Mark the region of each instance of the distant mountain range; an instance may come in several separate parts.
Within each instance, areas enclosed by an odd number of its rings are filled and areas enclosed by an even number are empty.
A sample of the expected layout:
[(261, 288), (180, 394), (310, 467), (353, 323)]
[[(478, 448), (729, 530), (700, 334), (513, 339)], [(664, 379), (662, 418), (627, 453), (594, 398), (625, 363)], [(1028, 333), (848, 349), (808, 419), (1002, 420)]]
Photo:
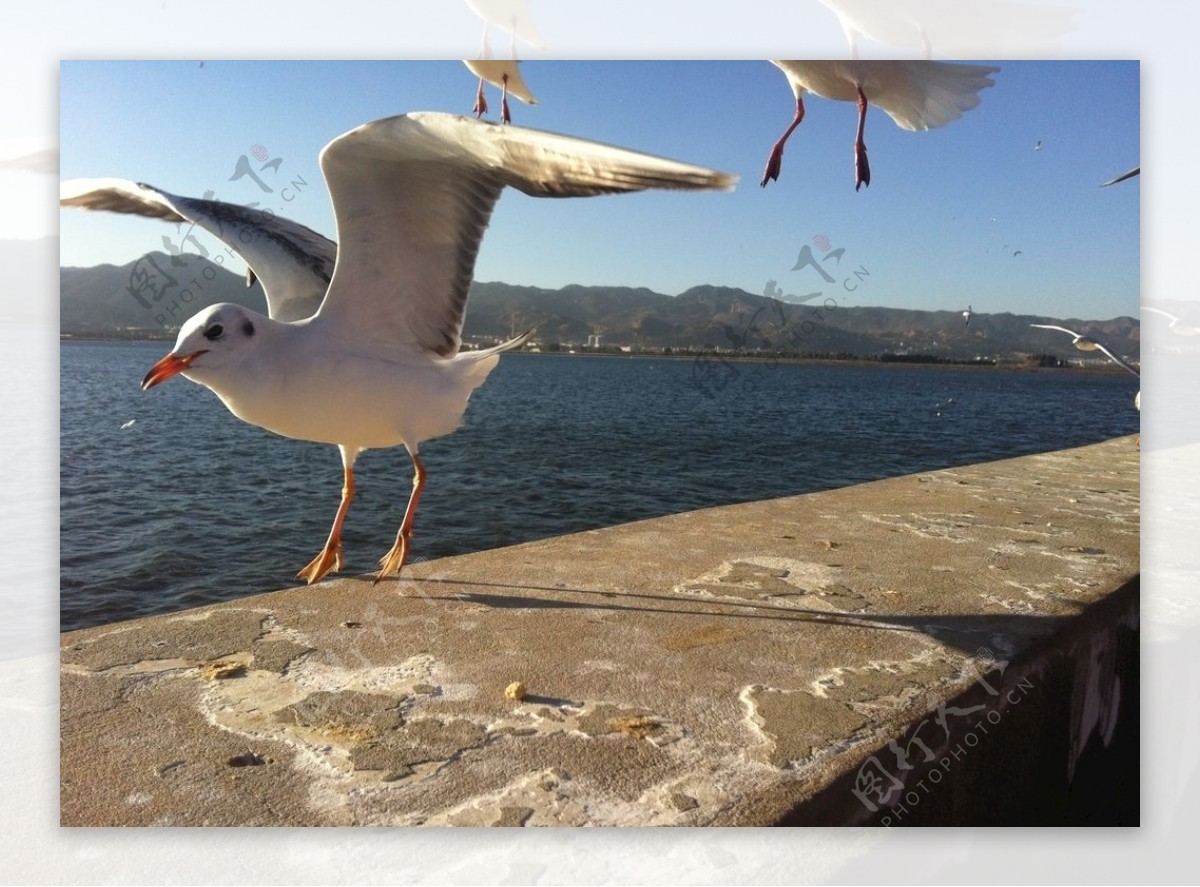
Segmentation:
[[(1136, 361), (1140, 355), (1140, 326), (1134, 317), (1097, 320), (976, 312), (967, 327), (959, 311), (931, 311), (851, 306), (817, 299), (801, 304), (787, 303), (734, 288), (700, 285), (673, 296), (642, 288), (573, 285), (554, 290), (495, 282), (475, 282), (472, 288), (463, 336), (489, 342), (535, 327), (542, 346), (583, 345), (598, 335), (601, 345), (653, 350), (705, 349), (740, 352), (783, 351), (805, 355), (876, 357), (883, 355), (928, 355), (949, 360), (1020, 360), (1032, 355), (1052, 355), (1073, 359), (1081, 357), (1065, 334), (1031, 329), (1031, 322), (1056, 323), (1100, 339), (1119, 354)], [(260, 284), (247, 288), (244, 279), (198, 256), (152, 253), (124, 266), (103, 265), (90, 268), (61, 268), (61, 333), (82, 336), (174, 337), (174, 328), (204, 306), (225, 300), (266, 312)]]

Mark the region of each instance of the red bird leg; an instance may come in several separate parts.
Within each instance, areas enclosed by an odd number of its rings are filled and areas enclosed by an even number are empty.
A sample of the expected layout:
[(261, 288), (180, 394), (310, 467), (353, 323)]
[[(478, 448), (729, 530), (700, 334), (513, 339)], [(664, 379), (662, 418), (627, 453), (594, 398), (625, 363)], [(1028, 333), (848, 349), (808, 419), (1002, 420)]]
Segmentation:
[(790, 125), (773, 147), (769, 156), (760, 185), (764, 188), (769, 180), (777, 180), (781, 167), (784, 145), (792, 133), (804, 118), (804, 106), (802, 96), (797, 96), (795, 115)]
[(374, 580), (374, 584), (391, 573), (399, 574), (406, 561), (410, 546), (413, 522), (425, 483), (426, 472), (416, 450), (408, 449), (414, 465), (413, 487), (402, 523), (393, 546), (380, 562), (382, 568)]
[(485, 82), (483, 78), (480, 78), (476, 99), (472, 111), (478, 118), (487, 112), (488, 108), (487, 102), (485, 96)]
[(502, 94), (501, 117), (501, 122), (506, 124), (511, 123), (511, 117), (507, 100), (507, 92), (508, 74), (502, 74)]
[(868, 103), (861, 86), (858, 86), (858, 124), (855, 145), (855, 173), (856, 179), (855, 190), (858, 191), (861, 185), (870, 185), (870, 171), (864, 137), (865, 121)]

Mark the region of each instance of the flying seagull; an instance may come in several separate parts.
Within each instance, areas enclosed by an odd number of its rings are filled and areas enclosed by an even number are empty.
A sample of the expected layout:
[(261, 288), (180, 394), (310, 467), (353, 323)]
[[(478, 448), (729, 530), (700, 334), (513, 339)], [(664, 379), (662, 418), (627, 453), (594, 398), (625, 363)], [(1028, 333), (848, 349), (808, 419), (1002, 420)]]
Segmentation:
[(1148, 306), (1142, 306), (1142, 310), (1151, 312), (1162, 315), (1168, 318), (1170, 322), (1168, 329), (1172, 332), (1178, 335), (1191, 336), (1200, 333), (1200, 328), (1164, 310)]
[(1074, 28), (1072, 18), (1078, 10), (1039, 4), (1033, 5), (1005, 0), (817, 0), (836, 14), (848, 42), (852, 59), (859, 59), (858, 41), (861, 36), (887, 45), (921, 52), (923, 58), (930, 59), (936, 50), (943, 57), (966, 58), (1004, 57), (1016, 58), (1052, 52), (1057, 39)]
[(857, 102), (858, 126), (854, 145), (856, 190), (871, 182), (864, 135), (867, 104), (874, 104), (886, 112), (900, 128), (911, 131), (924, 131), (946, 125), (980, 103), (979, 91), (995, 83), (988, 75), (1000, 70), (996, 67), (926, 61), (771, 61), (785, 74), (795, 96), (796, 108), (792, 122), (772, 148), (760, 185), (779, 177), (785, 143), (805, 116), (804, 95), (809, 92), (827, 99)]
[(528, 0), (466, 0), (467, 5), (484, 23), (482, 43), (482, 57), (490, 56), (488, 41), (488, 27), (492, 25), (509, 32), (514, 56), (515, 58), (515, 44), (518, 39), (537, 50), (546, 50), (547, 46), (533, 23)]
[(964, 328), (969, 327), (970, 322), (973, 312), (972, 307), (969, 305), (967, 309), (962, 312), (962, 315), (964, 319)]
[(473, 112), (479, 118), (488, 111), (484, 87), (485, 81), (501, 89), (501, 123), (511, 123), (511, 117), (507, 99), (510, 94), (530, 106), (538, 103), (524, 82), (519, 69), (519, 62), (515, 60), (500, 60), (479, 59), (463, 61), (467, 68), (480, 79)]
[(456, 430), (472, 393), (498, 363), (498, 355), (527, 341), (532, 330), (488, 350), (460, 352), (464, 313), (477, 252), (494, 205), (507, 185), (536, 197), (590, 196), (655, 188), (689, 190), (733, 188), (736, 176), (582, 139), (447, 114), (415, 113), (367, 123), (332, 140), (321, 153), (320, 162), (332, 199), (340, 246), (296, 223), (224, 203), (178, 197), (154, 187), (115, 179), (62, 184), (61, 205), (193, 221), (243, 254), (267, 292), (268, 316), (228, 303), (206, 307), (182, 325), (174, 349), (150, 368), (141, 385), (148, 390), (178, 374), (211, 389), (238, 418), (286, 437), (332, 444), (340, 449), (345, 477), (341, 501), (325, 547), (296, 575), (311, 584), (343, 566), (341, 528), (354, 492), (354, 462), (364, 450), (404, 445), (414, 465), (413, 488), (394, 545), (381, 559), (376, 581), (403, 568), (426, 475), (418, 450), (421, 442)]
[(1095, 339), (1060, 326), (1041, 324), (1032, 324), (1030, 327), (1060, 331), (1073, 337), (1073, 344), (1078, 350), (1088, 352), (1100, 351), (1117, 365), (1136, 376), (1140, 376), (1138, 370), (1116, 355)]

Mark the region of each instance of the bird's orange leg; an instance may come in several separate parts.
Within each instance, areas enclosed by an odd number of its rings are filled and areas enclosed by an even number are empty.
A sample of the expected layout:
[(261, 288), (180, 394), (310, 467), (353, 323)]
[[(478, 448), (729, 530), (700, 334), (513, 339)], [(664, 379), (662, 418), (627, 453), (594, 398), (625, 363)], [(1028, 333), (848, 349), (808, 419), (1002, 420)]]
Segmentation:
[(501, 116), (501, 122), (505, 124), (511, 123), (511, 117), (509, 107), (507, 100), (507, 90), (508, 74), (502, 74), (502, 93)]
[(868, 103), (861, 86), (857, 88), (858, 98), (858, 124), (855, 145), (855, 174), (856, 178), (855, 191), (859, 190), (861, 185), (870, 185), (870, 171), (864, 137), (865, 122)]
[(425, 483), (426, 473), (418, 454), (413, 450), (409, 450), (414, 466), (413, 487), (401, 527), (398, 532), (393, 547), (380, 560), (381, 568), (374, 581), (376, 583), (381, 579), (393, 573), (399, 574), (406, 561), (410, 545), (413, 521)]
[(487, 112), (488, 107), (485, 95), (485, 82), (483, 78), (480, 78), (476, 99), (472, 111), (477, 117), (481, 117)]
[(796, 108), (793, 120), (790, 125), (773, 147), (768, 159), (760, 185), (764, 188), (769, 180), (777, 180), (781, 167), (784, 144), (803, 119), (805, 113), (802, 95), (797, 97)]
[(307, 565), (297, 573), (297, 578), (304, 579), (308, 585), (318, 581), (332, 569), (336, 572), (341, 570), (343, 564), (341, 534), (343, 523), (354, 493), (353, 456), (347, 457), (347, 453), (343, 450), (344, 476), (341, 501), (328, 539), (320, 553)]

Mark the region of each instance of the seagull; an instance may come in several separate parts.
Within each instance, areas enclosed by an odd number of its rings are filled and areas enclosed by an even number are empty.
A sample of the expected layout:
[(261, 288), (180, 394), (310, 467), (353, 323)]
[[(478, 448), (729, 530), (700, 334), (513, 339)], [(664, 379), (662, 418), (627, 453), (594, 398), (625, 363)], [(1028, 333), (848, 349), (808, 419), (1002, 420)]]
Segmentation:
[(1170, 320), (1169, 329), (1174, 333), (1179, 335), (1190, 336), (1200, 333), (1200, 328), (1164, 310), (1148, 306), (1142, 306), (1142, 310), (1151, 312), (1165, 316)]
[(980, 103), (979, 91), (995, 84), (988, 75), (1000, 70), (996, 67), (926, 61), (784, 61), (772, 60), (773, 64), (785, 73), (795, 97), (796, 109), (792, 122), (772, 148), (760, 185), (779, 177), (784, 144), (805, 116), (803, 96), (807, 91), (828, 99), (858, 102), (858, 125), (855, 143), (855, 190), (871, 182), (864, 137), (865, 120), (868, 103), (874, 104), (884, 110), (900, 128), (911, 131), (924, 131), (945, 125)]
[(61, 205), (192, 221), (240, 252), (265, 287), (268, 316), (227, 302), (203, 309), (181, 327), (174, 349), (149, 369), (141, 385), (148, 390), (179, 374), (212, 390), (237, 418), (286, 437), (337, 445), (345, 475), (340, 504), (325, 546), (296, 576), (311, 584), (343, 565), (341, 530), (355, 489), (353, 465), (363, 450), (404, 445), (414, 466), (413, 487), (395, 543), (382, 559), (375, 582), (402, 569), (409, 553), (414, 516), (427, 478), (419, 453), (419, 444), (457, 429), (471, 395), (498, 363), (499, 354), (527, 342), (532, 330), (487, 350), (460, 352), (464, 313), (476, 256), (494, 205), (507, 185), (536, 197), (587, 196), (659, 188), (684, 190), (733, 189), (735, 176), (587, 140), (455, 115), (417, 112), (366, 123), (334, 139), (322, 150), (319, 161), (330, 191), (341, 246), (292, 221), (221, 202), (183, 198), (150, 186), (115, 179), (62, 184)]
[(1140, 175), (1140, 165), (1112, 179), (1101, 184), (1100, 187), (1107, 187), (1129, 179)]
[(510, 94), (530, 106), (538, 103), (522, 79), (519, 69), (519, 62), (515, 60), (500, 60), (478, 59), (476, 60), (462, 60), (468, 69), (479, 78), (479, 85), (473, 112), (479, 118), (488, 111), (484, 88), (485, 82), (490, 83), (502, 90), (501, 119), (502, 123), (511, 123), (511, 117), (507, 100)]
[(968, 327), (973, 313), (972, 307), (969, 305), (967, 309), (962, 312), (962, 315), (964, 319), (964, 328)]
[(1060, 326), (1041, 324), (1031, 324), (1031, 327), (1060, 331), (1073, 337), (1073, 344), (1078, 350), (1088, 352), (1100, 351), (1112, 361), (1122, 368), (1134, 375), (1140, 377), (1139, 371), (1128, 363), (1116, 355), (1095, 339)]
[(484, 20), (483, 45), (483, 57), (489, 56), (487, 35), (489, 24), (510, 32), (510, 37), (515, 49), (515, 43), (518, 39), (537, 50), (543, 51), (548, 48), (533, 23), (528, 0), (466, 0), (467, 6), (480, 18)]
[(858, 41), (861, 36), (890, 46), (920, 50), (924, 59), (932, 58), (935, 45), (944, 56), (963, 58), (1025, 57), (1052, 50), (1055, 40), (1074, 28), (1072, 19), (1078, 10), (1060, 7), (1019, 3), (1008, 0), (817, 0), (836, 14), (849, 45), (852, 58), (859, 59)]

